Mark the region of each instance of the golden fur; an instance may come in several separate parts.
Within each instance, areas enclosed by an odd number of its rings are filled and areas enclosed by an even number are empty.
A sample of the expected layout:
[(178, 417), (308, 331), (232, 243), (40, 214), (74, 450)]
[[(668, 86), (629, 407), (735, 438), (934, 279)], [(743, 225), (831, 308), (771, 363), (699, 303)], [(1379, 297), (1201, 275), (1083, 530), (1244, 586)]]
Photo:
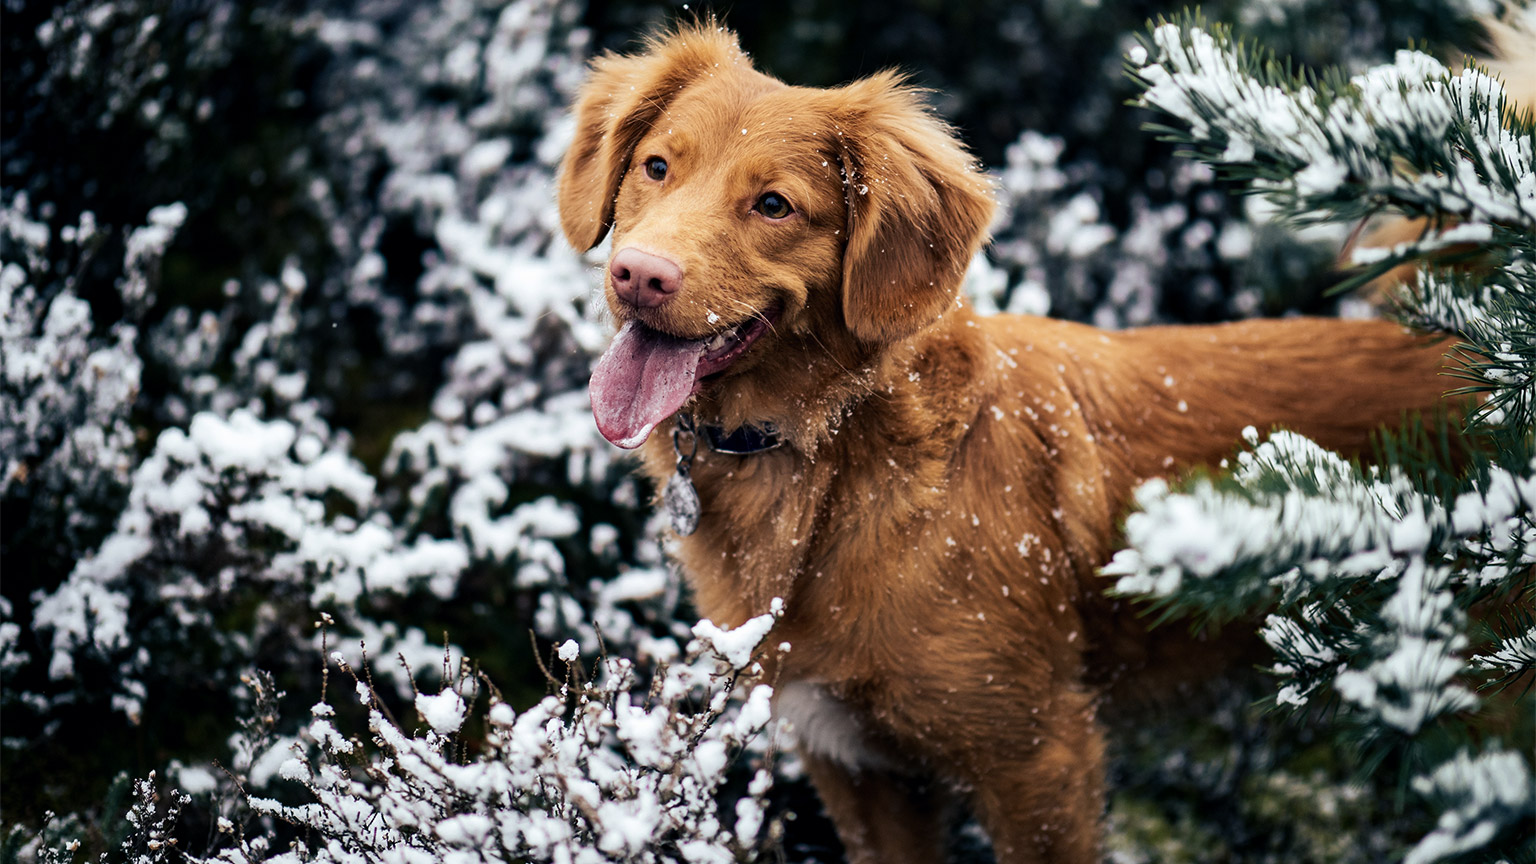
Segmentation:
[[(1219, 461), (1236, 450), (1243, 427), (1290, 427), (1349, 454), (1365, 450), (1372, 431), (1413, 411), (1434, 411), (1446, 386), (1440, 349), (1388, 322), (1303, 319), (1107, 332), (1068, 322), (1020, 316), (978, 317), (958, 295), (962, 275), (995, 209), (989, 183), (951, 133), (895, 75), (881, 75), (832, 90), (791, 87), (755, 71), (727, 31), (694, 25), (651, 42), (640, 55), (599, 57), (576, 105), (577, 136), (563, 167), (558, 193), (564, 230), (576, 248), (590, 249), (612, 230), (614, 251), (634, 247), (677, 263), (684, 287), (658, 307), (636, 308), (607, 293), (615, 318), (693, 340), (776, 309), (773, 328), (693, 396), (689, 409), (701, 424), (778, 424), (787, 446), (747, 457), (700, 450), (692, 472), (703, 506), (698, 532), (679, 541), (679, 556), (702, 616), (735, 627), (784, 597), (786, 612), (765, 644), (792, 643), (789, 653), (762, 657), (780, 691), (798, 683), (820, 689), (858, 740), (842, 757), (807, 750), (808, 768), (854, 862), (939, 862), (950, 801), (971, 807), (993, 840), (999, 862), (1096, 862), (1104, 788), (1100, 705), (1166, 693), (1221, 666), (1221, 650), (1170, 627), (1150, 636), (1133, 610), (1105, 596), (1101, 568), (1115, 550), (1130, 491), (1141, 480)], [(643, 444), (643, 470), (661, 485), (675, 472), (670, 420)], [(794, 205), (790, 219), (766, 220), (751, 204), (770, 189)], [(648, 178), (643, 165), (654, 156), (670, 164), (664, 182)]]

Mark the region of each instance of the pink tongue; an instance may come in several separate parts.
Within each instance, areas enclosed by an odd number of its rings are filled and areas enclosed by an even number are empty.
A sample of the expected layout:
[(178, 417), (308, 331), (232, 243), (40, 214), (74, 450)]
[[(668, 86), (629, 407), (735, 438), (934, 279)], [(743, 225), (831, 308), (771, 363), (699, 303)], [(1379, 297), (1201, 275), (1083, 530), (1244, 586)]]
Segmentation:
[(692, 394), (699, 362), (704, 350), (704, 340), (683, 340), (663, 334), (632, 321), (622, 328), (596, 365), (589, 386), (592, 409), (599, 430), (607, 440), (622, 448), (632, 449), (640, 446), (656, 426), (681, 408)]

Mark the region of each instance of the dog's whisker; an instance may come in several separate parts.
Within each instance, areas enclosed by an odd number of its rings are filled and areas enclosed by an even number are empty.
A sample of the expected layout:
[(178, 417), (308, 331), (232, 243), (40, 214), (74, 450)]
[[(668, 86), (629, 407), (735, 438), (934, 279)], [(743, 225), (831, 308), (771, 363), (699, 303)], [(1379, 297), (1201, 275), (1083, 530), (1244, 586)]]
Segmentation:
[[(858, 375), (838, 358), (836, 354), (825, 344), (813, 328), (808, 334), (817, 347), (854, 383), (864, 396), (885, 399), (886, 395), (873, 386), (866, 376)], [(723, 297), (724, 301), (745, 312), (751, 317), (764, 322), (772, 333), (778, 334), (776, 322), (768, 317), (765, 310), (753, 306), (745, 301), (732, 297)]]
[(726, 302), (733, 304), (738, 310), (745, 311), (748, 318), (761, 321), (772, 330), (774, 322), (767, 316), (766, 310), (752, 305), (744, 301), (731, 297), (725, 297)]

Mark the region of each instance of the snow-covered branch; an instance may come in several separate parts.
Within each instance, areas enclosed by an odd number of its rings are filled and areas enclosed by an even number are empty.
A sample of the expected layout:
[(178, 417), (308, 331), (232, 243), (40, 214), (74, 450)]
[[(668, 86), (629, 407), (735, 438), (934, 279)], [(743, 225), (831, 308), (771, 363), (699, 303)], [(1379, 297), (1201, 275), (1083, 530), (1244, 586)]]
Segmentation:
[[(311, 802), (291, 805), (264, 796), (250, 799), (255, 812), (307, 828), (315, 838), (302, 860), (296, 851), (269, 858), (264, 844), (243, 843), (218, 859), (243, 864), (305, 860), (346, 864), (375, 861), (548, 862), (675, 862), (727, 864), (745, 859), (773, 836), (765, 819), (765, 797), (773, 783), (770, 763), (755, 767), (744, 793), (722, 812), (721, 793), (733, 761), (766, 756), (758, 740), (769, 733), (771, 687), (748, 682), (757, 669), (750, 656), (776, 619), (770, 613), (728, 632), (705, 622), (686, 657), (657, 671), (645, 699), (637, 697), (635, 670), (629, 661), (609, 657), (598, 662), (596, 681), (581, 681), (574, 641), (556, 651), (569, 673), (559, 691), (518, 713), (466, 667), (437, 694), (417, 694), (413, 704), (424, 725), (415, 735), (389, 717), (363, 677), (352, 674), (356, 698), (366, 711), (371, 748), (337, 728), (337, 708), (322, 700), (298, 740), (279, 741), (277, 777), (303, 785)], [(464, 757), (470, 717), (485, 728), (483, 749)], [(352, 668), (337, 654), (332, 660), (346, 673)]]
[(1188, 21), (1156, 26), (1148, 44), (1130, 52), (1132, 70), (1146, 86), (1140, 101), (1169, 115), (1183, 126), (1164, 130), (1194, 147), (1198, 155), (1238, 175), (1255, 177), (1255, 186), (1291, 216), (1309, 220), (1351, 220), (1387, 205), (1411, 215), (1453, 216), (1468, 224), (1494, 223), (1526, 230), (1536, 229), (1536, 191), (1531, 123), (1516, 116), (1506, 103), (1502, 83), (1472, 65), (1455, 75), (1429, 54), (1399, 50), (1394, 61), (1348, 78), (1332, 73), (1319, 80), (1283, 69), (1274, 60), (1235, 41), (1229, 30)]

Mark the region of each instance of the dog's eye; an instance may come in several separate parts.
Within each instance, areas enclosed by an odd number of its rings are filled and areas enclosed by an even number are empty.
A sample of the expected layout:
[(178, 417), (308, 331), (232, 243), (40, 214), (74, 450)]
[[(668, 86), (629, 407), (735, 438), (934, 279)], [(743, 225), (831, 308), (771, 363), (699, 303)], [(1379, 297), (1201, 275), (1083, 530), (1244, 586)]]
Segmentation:
[(756, 209), (766, 217), (772, 219), (784, 219), (794, 211), (788, 201), (781, 195), (775, 192), (769, 192), (762, 195), (757, 202)]
[(665, 179), (668, 169), (668, 165), (666, 161), (659, 157), (650, 157), (644, 164), (644, 168), (647, 176), (654, 181), (661, 181)]

